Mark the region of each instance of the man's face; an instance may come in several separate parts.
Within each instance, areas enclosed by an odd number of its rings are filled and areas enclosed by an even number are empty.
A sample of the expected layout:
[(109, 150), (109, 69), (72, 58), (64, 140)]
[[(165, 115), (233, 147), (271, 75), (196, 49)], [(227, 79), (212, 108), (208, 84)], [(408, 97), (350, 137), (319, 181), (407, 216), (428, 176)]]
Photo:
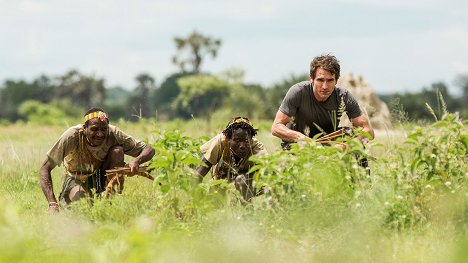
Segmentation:
[(89, 142), (92, 146), (98, 146), (102, 144), (105, 140), (108, 134), (108, 123), (106, 120), (102, 121), (98, 118), (93, 118), (88, 121), (88, 126), (84, 127), (85, 134)]
[(329, 71), (319, 68), (316, 72), (315, 78), (311, 80), (313, 89), (313, 93), (315, 97), (319, 102), (323, 102), (327, 100), (328, 98), (332, 93), (337, 82), (336, 77), (335, 79), (335, 74), (333, 74)]
[(247, 130), (246, 130), (239, 128), (235, 130), (234, 129), (231, 140), (230, 138), (229, 140), (229, 144), (231, 149), (237, 157), (243, 158), (247, 158), (250, 154), (251, 153), (252, 137), (248, 135)]

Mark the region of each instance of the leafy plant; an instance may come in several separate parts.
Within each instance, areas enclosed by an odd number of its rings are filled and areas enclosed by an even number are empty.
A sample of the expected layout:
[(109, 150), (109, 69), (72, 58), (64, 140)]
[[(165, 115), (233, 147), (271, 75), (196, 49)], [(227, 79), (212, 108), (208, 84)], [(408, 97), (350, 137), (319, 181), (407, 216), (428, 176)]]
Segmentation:
[(466, 164), (468, 160), (467, 152), (467, 135), (463, 131), (463, 123), (456, 114), (444, 114), (442, 119), (424, 129), (419, 127), (409, 134), (404, 144), (404, 149), (398, 147), (394, 150), (399, 152), (398, 169), (394, 175), (396, 196), (390, 202), (388, 218), (384, 219), (386, 223), (398, 227), (413, 226), (420, 222), (427, 222), (430, 215), (430, 204), (436, 199), (448, 194), (455, 194), (460, 191), (465, 191), (468, 180), (468, 170)]

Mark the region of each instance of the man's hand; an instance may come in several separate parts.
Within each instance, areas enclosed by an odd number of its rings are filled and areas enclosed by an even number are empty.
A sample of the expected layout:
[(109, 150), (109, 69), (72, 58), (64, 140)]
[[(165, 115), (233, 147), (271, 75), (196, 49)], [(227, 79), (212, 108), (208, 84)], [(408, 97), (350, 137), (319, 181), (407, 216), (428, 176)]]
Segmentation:
[(130, 169), (131, 173), (133, 173), (133, 175), (139, 171), (139, 166), (140, 164), (136, 157), (135, 159), (134, 159), (130, 162), (129, 162), (128, 166)]
[(276, 115), (275, 119), (273, 122), (271, 131), (273, 136), (275, 136), (287, 142), (294, 142), (302, 140), (306, 137), (308, 137), (299, 132), (293, 130), (287, 127), (286, 125), (292, 121), (292, 118), (280, 111), (278, 111)]
[(203, 176), (202, 176), (196, 172), (193, 175), (193, 177), (191, 181), (192, 187), (195, 187), (203, 181)]
[[(361, 114), (360, 116), (353, 119), (351, 121), (354, 127), (361, 128), (362, 131), (368, 133), (369, 137), (367, 138), (370, 140), (374, 139), (374, 132), (372, 128), (369, 123), (368, 119), (365, 115)], [(359, 139), (361, 139), (359, 135), (358, 134)]]

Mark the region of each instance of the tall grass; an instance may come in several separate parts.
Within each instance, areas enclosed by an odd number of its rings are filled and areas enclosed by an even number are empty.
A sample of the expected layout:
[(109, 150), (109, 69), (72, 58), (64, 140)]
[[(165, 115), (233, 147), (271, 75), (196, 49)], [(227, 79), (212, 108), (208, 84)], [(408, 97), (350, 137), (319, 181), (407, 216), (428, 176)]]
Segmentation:
[[(144, 178), (129, 178), (124, 193), (108, 199), (96, 199), (91, 206), (85, 199), (55, 215), (47, 214), (47, 204), (40, 189), (37, 172), (46, 152), (65, 129), (61, 126), (51, 127), (20, 125), (0, 127), (0, 262), (274, 262), (462, 262), (468, 257), (467, 162), (467, 135), (465, 125), (453, 115), (448, 115), (432, 125), (384, 133), (364, 149), (357, 141), (349, 140), (350, 150), (347, 154), (335, 148), (317, 146), (313, 144), (297, 145), (289, 152), (279, 150), (278, 141), (269, 135), (269, 122), (261, 122), (259, 138), (267, 145), (270, 155), (256, 157), (256, 187), (264, 186), (268, 193), (254, 199), (251, 204), (242, 204), (240, 195), (230, 183), (206, 179), (199, 185), (192, 185), (191, 174), (200, 156), (197, 147), (207, 139), (222, 129), (205, 129), (199, 121), (160, 123), (117, 124), (125, 131), (140, 138), (146, 138), (156, 149), (156, 155), (152, 162), (154, 183)], [(359, 165), (351, 152), (362, 155), (372, 155), (370, 175)], [(53, 169), (54, 192), (60, 191), (63, 170)]]

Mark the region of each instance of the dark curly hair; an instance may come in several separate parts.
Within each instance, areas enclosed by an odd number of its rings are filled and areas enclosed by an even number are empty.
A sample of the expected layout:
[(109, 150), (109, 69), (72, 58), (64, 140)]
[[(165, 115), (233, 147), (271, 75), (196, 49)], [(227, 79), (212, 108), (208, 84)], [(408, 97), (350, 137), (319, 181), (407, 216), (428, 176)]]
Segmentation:
[(324, 70), (330, 71), (333, 75), (334, 73), (336, 80), (338, 80), (340, 76), (340, 66), (339, 61), (335, 56), (328, 54), (324, 55), (323, 55), (315, 57), (310, 64), (310, 76), (313, 80), (315, 78), (317, 70), (322, 67)]
[(233, 131), (237, 129), (243, 129), (247, 131), (248, 135), (252, 137), (256, 135), (258, 130), (254, 128), (252, 123), (248, 118), (244, 117), (234, 117), (236, 118), (232, 118), (222, 133), (226, 135), (227, 138), (231, 139), (232, 137)]

